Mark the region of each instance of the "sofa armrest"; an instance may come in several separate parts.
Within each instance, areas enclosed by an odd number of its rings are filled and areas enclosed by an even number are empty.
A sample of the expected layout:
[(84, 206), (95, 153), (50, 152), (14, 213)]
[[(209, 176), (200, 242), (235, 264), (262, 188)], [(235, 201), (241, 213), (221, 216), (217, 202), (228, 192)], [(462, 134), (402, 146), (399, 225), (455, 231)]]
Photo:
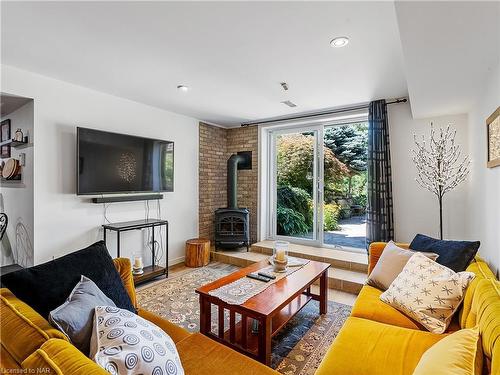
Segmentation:
[(82, 375), (109, 375), (109, 373), (77, 349), (77, 348), (67, 341), (59, 339), (49, 339), (38, 349), (22, 362), (23, 372), (11, 372), (14, 373), (42, 374), (57, 375), (61, 374)]
[(130, 259), (126, 258), (116, 258), (112, 260), (118, 272), (126, 290), (129, 295), (133, 306), (137, 309), (137, 302), (134, 282), (132, 273), (132, 269)]
[[(368, 271), (368, 275), (370, 274), (377, 263), (387, 243), (385, 242), (372, 242), (369, 247), (369, 258)], [(396, 243), (396, 245), (402, 248), (408, 249), (410, 244), (406, 243)]]
[(138, 308), (138, 315), (147, 320), (153, 323), (159, 327), (169, 335), (175, 343), (176, 343), (192, 335), (188, 331), (149, 311), (145, 310), (141, 308)]

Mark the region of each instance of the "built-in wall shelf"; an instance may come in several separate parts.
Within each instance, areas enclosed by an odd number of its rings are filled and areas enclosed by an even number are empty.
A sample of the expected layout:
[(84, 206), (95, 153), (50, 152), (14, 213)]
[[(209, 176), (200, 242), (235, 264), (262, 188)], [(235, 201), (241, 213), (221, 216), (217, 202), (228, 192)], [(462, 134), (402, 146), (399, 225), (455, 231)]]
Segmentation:
[(25, 148), (33, 146), (33, 143), (16, 141), (17, 140), (7, 140), (0, 143), (0, 146), (10, 146), (19, 149)]
[(19, 175), (11, 179), (0, 178), (0, 186), (11, 188), (25, 188), (26, 186), (22, 181), (21, 175)]

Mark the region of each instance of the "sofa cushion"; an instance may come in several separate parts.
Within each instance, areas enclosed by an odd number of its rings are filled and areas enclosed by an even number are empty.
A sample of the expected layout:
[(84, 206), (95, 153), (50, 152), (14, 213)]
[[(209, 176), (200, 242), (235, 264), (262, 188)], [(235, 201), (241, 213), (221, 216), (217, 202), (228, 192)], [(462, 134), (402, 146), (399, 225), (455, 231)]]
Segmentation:
[(0, 293), (0, 339), (3, 349), (8, 352), (13, 359), (19, 364), (50, 338), (59, 338), (67, 340), (63, 333), (52, 327), (44, 318), (25, 303), (17, 298), (7, 288), (1, 288)]
[(119, 257), (121, 258), (114, 258), (113, 261), (115, 267), (120, 276), (120, 277), (129, 296), (133, 306), (137, 309), (137, 302), (135, 286), (133, 277), (132, 272), (132, 266), (129, 258), (125, 258)]
[(15, 369), (16, 371), (15, 373), (21, 373), (21, 371), (18, 371), (16, 370), (18, 370), (22, 369), (20, 365), (10, 354), (5, 348), (3, 345), (0, 345), (0, 369), (8, 369), (12, 371)]
[(22, 362), (22, 367), (30, 372), (26, 373), (41, 374), (40, 369), (43, 369), (43, 374), (54, 374), (88, 375), (108, 375), (110, 374), (87, 357), (69, 342), (58, 339), (51, 339), (46, 342), (38, 349), (31, 354), (26, 360)]
[(331, 345), (315, 375), (385, 375), (389, 374), (408, 375), (412, 374), (423, 353), (433, 345), (446, 336), (423, 331), (403, 328), (359, 318), (349, 317)]
[(378, 289), (368, 285), (362, 287), (352, 309), (351, 316), (375, 321), (400, 327), (419, 330), (424, 329), (423, 326), (405, 315), (396, 309), (380, 300), (380, 296), (383, 292)]
[(138, 311), (138, 315), (147, 320), (155, 324), (159, 327), (173, 339), (174, 343), (176, 343), (192, 335), (188, 331), (181, 327), (177, 325), (172, 323), (165, 319), (149, 311), (139, 308)]
[[(461, 328), (469, 327), (473, 327), (475, 324), (475, 316), (469, 316), (472, 306), (473, 297), (478, 284), (482, 280), (486, 279), (490, 279), (495, 280), (495, 276), (485, 261), (478, 257), (476, 257), (467, 268), (467, 272), (472, 272), (476, 275), (473, 281), (469, 285), (465, 293), (463, 303), (459, 313), (459, 319)], [(472, 319), (473, 323), (468, 324), (467, 321), (468, 319)]]
[(2, 283), (18, 297), (29, 305), (47, 320), (50, 311), (63, 304), (75, 286), (83, 275), (94, 281), (101, 291), (119, 307), (135, 312), (133, 305), (103, 241), (100, 241), (86, 248), (45, 263), (29, 268), (16, 271), (2, 276)]
[(469, 313), (465, 328), (470, 328), (478, 326), (481, 337), (483, 351), (488, 360), (486, 364), (491, 364), (491, 374), (500, 374), (500, 281), (492, 279), (482, 279), (477, 285), (474, 294), (470, 313)]
[(480, 246), (480, 241), (462, 241), (440, 240), (421, 234), (417, 234), (410, 244), (410, 249), (423, 252), (430, 252), (437, 253), (439, 256), (436, 262), (451, 269), (456, 272), (464, 271), (474, 258)]
[(413, 375), (426, 375), (430, 374), (437, 375), (444, 375), (448, 374), (459, 375), (481, 375), (482, 371), (482, 352), (480, 349), (480, 338), (478, 328), (474, 329), (463, 329), (445, 337), (427, 350), (422, 356), (414, 371)]
[(195, 333), (177, 343), (177, 348), (186, 374), (207, 375), (223, 374), (240, 375), (279, 375), (279, 373), (266, 366), (215, 341), (199, 333)]

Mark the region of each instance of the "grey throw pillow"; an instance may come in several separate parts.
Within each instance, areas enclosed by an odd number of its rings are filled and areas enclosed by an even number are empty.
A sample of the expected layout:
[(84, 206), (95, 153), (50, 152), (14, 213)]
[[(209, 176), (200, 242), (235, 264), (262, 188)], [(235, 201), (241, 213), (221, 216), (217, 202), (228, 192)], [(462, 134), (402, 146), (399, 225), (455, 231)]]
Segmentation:
[[(388, 289), (391, 284), (401, 272), (409, 260), (415, 253), (415, 251), (408, 250), (398, 247), (393, 241), (389, 241), (385, 247), (376, 265), (369, 276), (367, 283), (369, 285), (384, 291)], [(422, 254), (434, 261), (438, 258), (438, 254), (428, 252)]]
[(90, 340), (92, 335), (94, 311), (95, 307), (100, 305), (115, 306), (112, 300), (107, 297), (97, 286), (92, 280), (82, 275), (80, 281), (74, 288), (65, 303), (50, 312), (49, 317), (50, 323), (65, 334), (74, 345), (88, 357), (90, 349)]

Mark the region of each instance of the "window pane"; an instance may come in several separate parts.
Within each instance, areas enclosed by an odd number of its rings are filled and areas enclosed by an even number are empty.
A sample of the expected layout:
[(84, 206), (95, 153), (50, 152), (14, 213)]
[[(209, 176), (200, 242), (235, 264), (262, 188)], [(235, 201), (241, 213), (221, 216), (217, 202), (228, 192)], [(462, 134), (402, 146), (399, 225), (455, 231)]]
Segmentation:
[(324, 226), (324, 243), (328, 245), (365, 249), (366, 225), (366, 196), (367, 192), (366, 179), (367, 173), (366, 169), (368, 126), (366, 122), (325, 127), (324, 132), (324, 204), (323, 208)]
[(276, 210), (277, 216), (276, 222), (277, 226), (276, 231), (277, 235), (314, 239), (314, 212), (315, 208), (314, 201), (314, 173), (315, 133), (309, 132), (283, 134), (276, 137), (276, 146), (277, 168), (276, 172), (277, 204)]

